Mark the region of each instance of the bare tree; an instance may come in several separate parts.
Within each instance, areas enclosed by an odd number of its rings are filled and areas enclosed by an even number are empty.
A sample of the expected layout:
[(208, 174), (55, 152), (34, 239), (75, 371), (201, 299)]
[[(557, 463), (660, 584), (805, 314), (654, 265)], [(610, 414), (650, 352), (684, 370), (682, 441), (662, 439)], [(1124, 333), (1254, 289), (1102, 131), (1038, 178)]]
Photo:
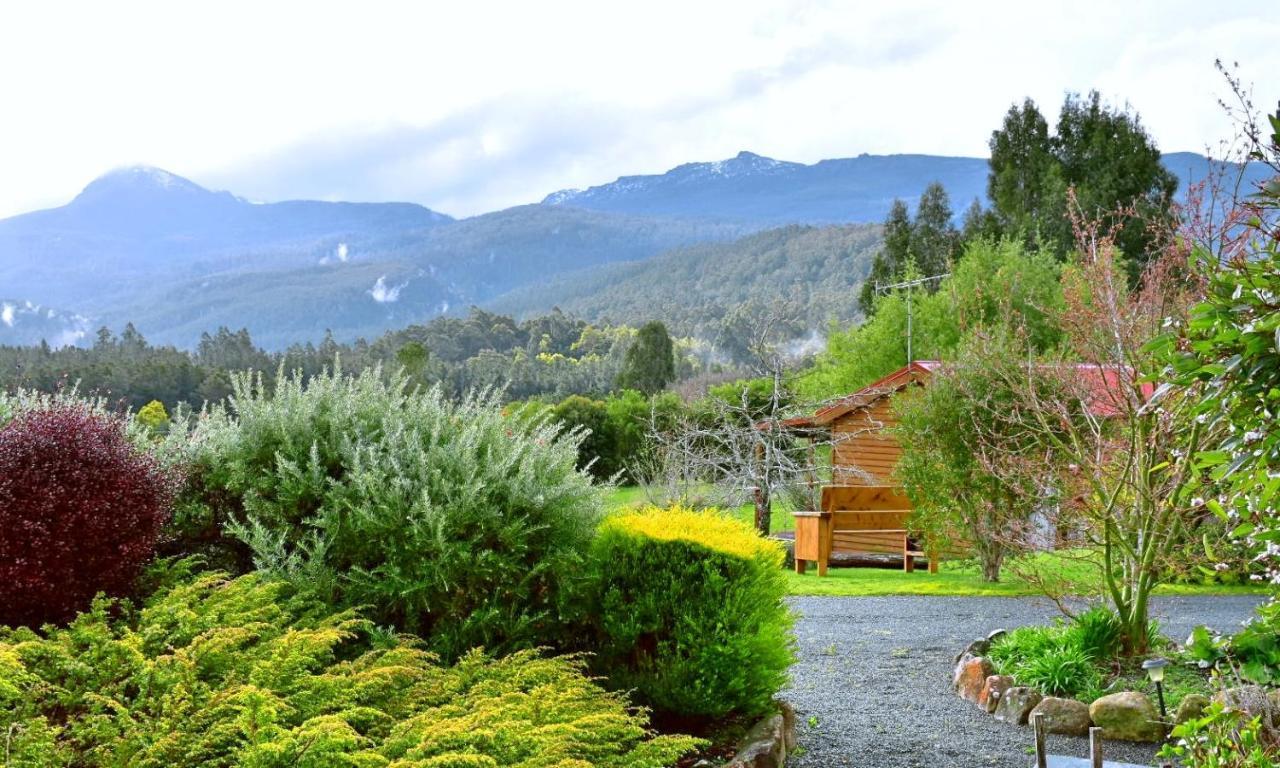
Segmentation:
[(742, 345), (749, 353), (748, 370), (755, 377), (753, 383), (741, 388), (733, 399), (713, 397), (704, 399), (705, 408), (687, 416), (672, 428), (662, 429), (655, 423), (649, 432), (654, 449), (649, 466), (638, 473), (652, 486), (681, 500), (706, 496), (707, 486), (721, 506), (736, 506), (749, 502), (755, 507), (754, 526), (765, 536), (771, 529), (774, 499), (781, 493), (816, 506), (818, 490), (829, 478), (829, 470), (818, 466), (818, 456), (835, 443), (829, 431), (813, 427), (806, 418), (819, 404), (800, 403), (790, 386), (790, 363), (781, 338), (795, 325), (784, 306), (776, 304), (762, 310), (741, 309), (734, 320)]

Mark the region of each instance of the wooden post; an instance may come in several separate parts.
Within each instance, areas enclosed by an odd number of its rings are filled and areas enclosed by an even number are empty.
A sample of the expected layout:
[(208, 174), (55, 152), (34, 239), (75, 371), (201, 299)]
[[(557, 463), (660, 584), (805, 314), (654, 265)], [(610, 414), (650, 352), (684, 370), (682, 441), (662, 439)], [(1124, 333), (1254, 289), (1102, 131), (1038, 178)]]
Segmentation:
[(833, 530), (831, 514), (825, 512), (819, 519), (819, 543), (818, 576), (824, 578), (827, 574), (827, 569), (833, 546)]
[(1092, 768), (1103, 768), (1104, 765), (1102, 741), (1102, 728), (1098, 727), (1090, 727), (1089, 732), (1090, 752), (1090, 756)]
[(1047, 760), (1045, 734), (1044, 713), (1038, 712), (1031, 717), (1035, 743), (1035, 748), (1036, 768), (1047, 768)]
[(913, 573), (915, 569), (915, 559), (913, 554), (913, 550), (909, 536), (903, 535), (903, 568), (905, 573)]

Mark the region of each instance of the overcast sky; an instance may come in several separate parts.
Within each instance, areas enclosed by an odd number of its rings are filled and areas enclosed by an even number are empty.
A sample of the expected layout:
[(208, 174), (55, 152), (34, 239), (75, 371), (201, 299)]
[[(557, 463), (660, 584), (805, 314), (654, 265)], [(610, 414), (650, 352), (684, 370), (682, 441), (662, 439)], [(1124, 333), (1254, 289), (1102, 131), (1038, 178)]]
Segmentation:
[(1226, 91), (1212, 64), (1216, 57), (1238, 62), (1260, 105), (1273, 109), (1280, 91), (1280, 4), (1192, 2), (811, 2), (551, 2), (234, 2), (94, 2), (5, 2), (0, 21), (0, 216), (63, 203), (94, 177), (113, 167), (144, 162), (253, 199), (408, 200), (460, 217), (536, 200), (557, 189), (603, 183), (623, 174), (660, 172), (685, 161), (724, 159), (743, 149), (803, 163), (870, 152), (986, 156), (986, 140), (1011, 102), (1030, 95), (1054, 116), (1065, 92), (1098, 88), (1109, 100), (1131, 103), (1164, 151), (1201, 150), (1231, 133), (1215, 102)]

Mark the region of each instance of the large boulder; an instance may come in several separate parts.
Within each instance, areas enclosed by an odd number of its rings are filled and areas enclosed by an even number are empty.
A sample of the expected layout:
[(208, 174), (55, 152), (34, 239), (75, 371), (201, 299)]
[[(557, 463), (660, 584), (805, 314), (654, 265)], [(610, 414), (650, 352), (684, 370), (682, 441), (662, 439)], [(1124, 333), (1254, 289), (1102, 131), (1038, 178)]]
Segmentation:
[(961, 697), (976, 704), (980, 703), (980, 697), (988, 677), (992, 675), (993, 668), (989, 660), (983, 657), (965, 656), (956, 667), (953, 682), (956, 690)]
[(1180, 702), (1175, 712), (1174, 723), (1179, 725), (1189, 721), (1202, 717), (1205, 710), (1210, 705), (1210, 698), (1201, 694), (1187, 694)]
[(1007, 689), (1000, 698), (994, 714), (995, 719), (1015, 725), (1025, 725), (1031, 712), (1042, 700), (1042, 696), (1036, 689), (1020, 686)]
[(992, 675), (987, 677), (979, 697), (978, 704), (989, 713), (994, 713), (1000, 699), (1006, 691), (1014, 686), (1015, 682), (1013, 677), (1008, 675)]
[(1086, 736), (1091, 723), (1089, 706), (1079, 701), (1055, 697), (1046, 697), (1039, 702), (1031, 712), (1028, 719), (1033, 720), (1038, 715), (1042, 715), (1046, 732), (1074, 736)]
[(1094, 724), (1103, 729), (1102, 735), (1106, 739), (1146, 742), (1162, 741), (1165, 736), (1165, 724), (1161, 722), (1159, 713), (1149, 697), (1139, 692), (1125, 691), (1104, 696), (1094, 701), (1089, 707), (1089, 715)]

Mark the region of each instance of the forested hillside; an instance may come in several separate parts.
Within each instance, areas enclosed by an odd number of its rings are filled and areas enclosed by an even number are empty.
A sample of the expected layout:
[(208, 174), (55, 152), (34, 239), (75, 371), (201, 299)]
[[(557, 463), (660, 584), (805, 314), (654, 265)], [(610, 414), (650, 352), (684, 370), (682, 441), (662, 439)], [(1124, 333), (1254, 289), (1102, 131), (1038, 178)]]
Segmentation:
[(791, 226), (757, 233), (729, 243), (707, 243), (676, 249), (644, 261), (624, 263), (568, 274), (548, 284), (523, 289), (491, 302), (495, 310), (523, 315), (533, 314), (551, 305), (590, 321), (605, 320), (635, 325), (651, 318), (660, 318), (677, 334), (715, 340), (731, 308), (746, 304), (764, 305), (781, 302), (791, 307), (792, 331), (800, 337), (834, 319), (847, 323), (857, 315), (857, 289), (864, 279), (880, 243), (878, 224), (822, 227)]
[(329, 329), (340, 340), (375, 337), (384, 331), (466, 311), (468, 307), (544, 277), (613, 261), (642, 259), (686, 243), (729, 238), (743, 233), (744, 226), (693, 220), (645, 218), (583, 210), (522, 206), (423, 231), (404, 232), (389, 236), (350, 239), (351, 258), (289, 270), (236, 272), (153, 286), (132, 301), (103, 314), (104, 322), (116, 328), (130, 322), (153, 340), (189, 347), (203, 330), (221, 325), (249, 328), (258, 342), (273, 351), (300, 340), (317, 340)]

